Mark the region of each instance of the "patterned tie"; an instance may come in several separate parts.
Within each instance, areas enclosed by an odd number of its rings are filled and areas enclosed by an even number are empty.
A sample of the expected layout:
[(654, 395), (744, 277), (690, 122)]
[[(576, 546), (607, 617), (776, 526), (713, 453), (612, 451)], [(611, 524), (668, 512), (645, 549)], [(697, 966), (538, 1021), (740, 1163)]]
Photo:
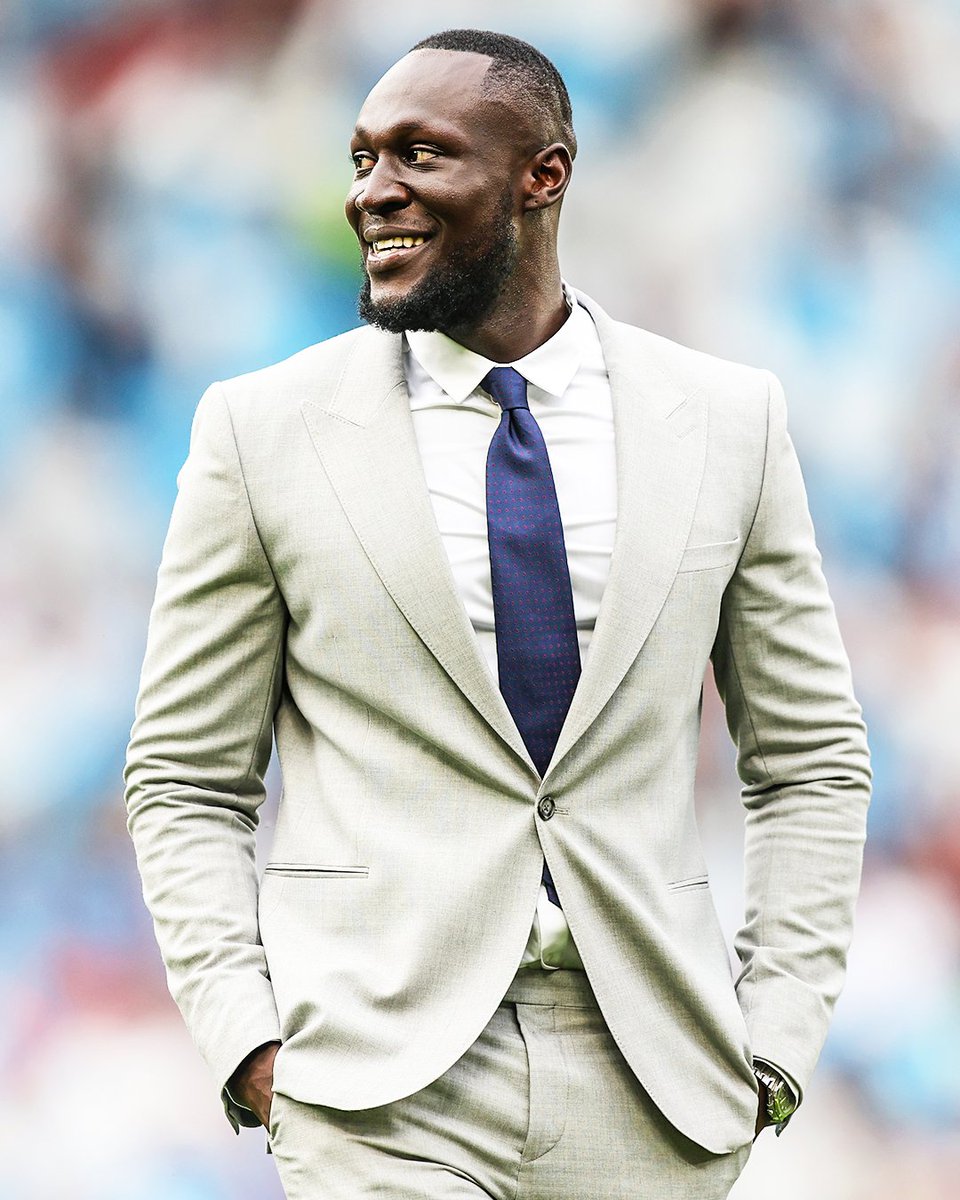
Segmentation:
[[(545, 441), (526, 401), (526, 380), (512, 367), (494, 367), (480, 383), (503, 409), (500, 423), (490, 443), (486, 467), (487, 521), (500, 689), (538, 772), (543, 775), (552, 756), (580, 674), (580, 658), (570, 578), (555, 487)], [(551, 901), (559, 903), (548, 870), (544, 864), (544, 881)]]

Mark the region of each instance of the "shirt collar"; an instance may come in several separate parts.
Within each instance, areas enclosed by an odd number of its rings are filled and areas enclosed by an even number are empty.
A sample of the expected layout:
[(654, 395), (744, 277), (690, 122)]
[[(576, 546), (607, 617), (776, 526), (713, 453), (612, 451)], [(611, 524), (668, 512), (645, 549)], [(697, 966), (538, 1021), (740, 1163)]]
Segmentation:
[(474, 392), (490, 368), (499, 365), (510, 365), (522, 374), (527, 381), (548, 394), (561, 397), (573, 380), (581, 364), (592, 329), (590, 316), (577, 302), (570, 288), (564, 283), (564, 296), (570, 311), (568, 318), (554, 335), (521, 359), (509, 364), (498, 364), (466, 348), (439, 331), (407, 331), (405, 335), (410, 351), (427, 374), (456, 402), (461, 403)]

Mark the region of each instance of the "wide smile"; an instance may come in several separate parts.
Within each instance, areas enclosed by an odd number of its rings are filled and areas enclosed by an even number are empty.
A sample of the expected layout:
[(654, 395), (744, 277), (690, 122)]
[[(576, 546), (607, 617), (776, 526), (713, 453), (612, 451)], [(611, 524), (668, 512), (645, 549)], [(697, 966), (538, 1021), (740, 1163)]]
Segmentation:
[(412, 258), (416, 256), (431, 239), (428, 235), (417, 235), (393, 236), (369, 242), (366, 258), (366, 267), (369, 273), (377, 273), (406, 264)]

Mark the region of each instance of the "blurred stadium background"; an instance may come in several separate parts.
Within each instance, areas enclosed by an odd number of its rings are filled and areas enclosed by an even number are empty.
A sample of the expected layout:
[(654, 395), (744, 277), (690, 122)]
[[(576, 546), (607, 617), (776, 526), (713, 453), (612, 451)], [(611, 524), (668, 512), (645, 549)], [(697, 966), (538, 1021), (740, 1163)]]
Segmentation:
[[(954, 0), (553, 0), (389, 4), (358, 0), (6, 0), (0, 11), (0, 720), (8, 778), (0, 818), (0, 1197), (12, 1200), (264, 1200), (281, 1196), (259, 1131), (235, 1139), (166, 992), (124, 827), (120, 776), (158, 555), (196, 400), (209, 381), (261, 365), (354, 324), (358, 263), (341, 211), (350, 171), (345, 145), (359, 101), (385, 67), (424, 34), (463, 23), (503, 29), (534, 41), (557, 61), (571, 88), (582, 149), (564, 218), (564, 274), (618, 316), (718, 354), (773, 368), (785, 383), (818, 531), (871, 731), (877, 778), (864, 885), (848, 987), (807, 1102), (782, 1140), (765, 1134), (734, 1194), (737, 1200), (947, 1200), (960, 1195), (960, 244), (960, 7)], [(718, 702), (707, 697), (701, 794), (704, 833), (724, 927), (734, 930), (741, 907), (737, 786)]]

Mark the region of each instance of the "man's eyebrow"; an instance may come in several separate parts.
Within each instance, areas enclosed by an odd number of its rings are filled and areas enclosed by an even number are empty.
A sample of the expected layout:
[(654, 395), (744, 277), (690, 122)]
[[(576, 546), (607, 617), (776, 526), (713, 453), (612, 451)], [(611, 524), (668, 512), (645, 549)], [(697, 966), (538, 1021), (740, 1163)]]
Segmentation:
[[(459, 143), (462, 139), (462, 135), (458, 136), (455, 130), (441, 118), (433, 118), (429, 120), (409, 118), (390, 124), (387, 128), (380, 131), (380, 138), (387, 141), (398, 140), (415, 135), (437, 138)], [(355, 126), (351, 139), (351, 146), (358, 143), (367, 144), (376, 139), (371, 131), (359, 123)]]

